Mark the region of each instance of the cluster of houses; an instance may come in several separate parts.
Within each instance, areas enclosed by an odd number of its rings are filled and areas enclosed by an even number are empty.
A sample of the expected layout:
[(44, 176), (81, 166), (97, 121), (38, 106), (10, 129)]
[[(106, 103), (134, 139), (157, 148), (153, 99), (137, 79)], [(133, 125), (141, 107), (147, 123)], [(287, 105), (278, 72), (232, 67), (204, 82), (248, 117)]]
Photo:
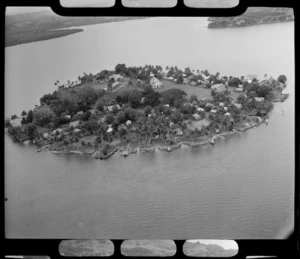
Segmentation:
[[(192, 74), (194, 75), (186, 76), (188, 75), (184, 73), (182, 74), (183, 80), (183, 84), (188, 84), (186, 85), (194, 86), (205, 85), (209, 83), (208, 78), (210, 78), (204, 75), (205, 74), (197, 73)], [(172, 76), (168, 77), (165, 76), (165, 79), (169, 81), (171, 81), (177, 83), (178, 81), (178, 79), (173, 77)], [(197, 76), (201, 77), (205, 80), (203, 80), (199, 78), (197, 80)], [(168, 72), (164, 72), (164, 75), (168, 74), (166, 73)], [(195, 78), (196, 76), (196, 80)]]
[[(223, 102), (221, 102), (217, 105), (212, 104), (214, 103), (207, 102), (205, 106), (206, 107), (210, 107), (210, 111), (206, 113), (215, 114), (216, 114), (218, 109), (223, 109), (225, 113), (223, 114), (226, 116), (230, 117), (231, 115), (228, 111), (228, 106), (227, 108)], [(196, 109), (197, 113), (194, 113), (192, 117), (193, 117), (193, 119), (197, 121), (202, 119), (203, 118), (199, 115), (202, 113), (205, 113), (205, 109), (197, 106), (196, 104)], [(237, 103), (233, 103), (233, 105), (236, 105), (238, 109), (241, 109), (241, 105)]]

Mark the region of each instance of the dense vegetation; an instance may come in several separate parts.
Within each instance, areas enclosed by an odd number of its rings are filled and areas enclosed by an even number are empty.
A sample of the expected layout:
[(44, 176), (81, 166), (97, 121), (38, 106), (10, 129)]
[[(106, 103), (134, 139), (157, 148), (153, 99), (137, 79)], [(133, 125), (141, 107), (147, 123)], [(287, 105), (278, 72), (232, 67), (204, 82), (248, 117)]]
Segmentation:
[[(128, 67), (124, 64), (118, 64), (113, 71), (104, 70), (95, 75), (87, 74), (78, 77), (78, 81), (60, 85), (57, 81), (58, 89), (51, 94), (46, 94), (40, 98), (40, 105), (31, 110), (22, 112), (21, 127), (13, 127), (9, 121), (6, 122), (10, 133), (20, 140), (31, 139), (40, 144), (55, 143), (60, 143), (65, 146), (72, 145), (85, 146), (88, 137), (92, 138), (90, 145), (95, 148), (101, 146), (105, 150), (109, 149), (109, 144), (118, 141), (124, 144), (137, 140), (146, 145), (157, 139), (165, 144), (175, 144), (183, 140), (195, 140), (206, 139), (216, 133), (230, 131), (247, 123), (252, 123), (256, 116), (265, 116), (272, 108), (272, 101), (277, 88), (285, 84), (287, 79), (284, 75), (280, 75), (277, 80), (271, 79), (259, 82), (256, 78), (247, 81), (244, 77), (220, 77), (219, 73), (212, 75), (207, 70), (195, 72), (187, 68), (183, 71), (175, 67), (168, 67), (164, 70), (161, 66)], [(169, 75), (176, 77), (181, 76), (185, 78), (202, 78), (206, 84), (199, 85), (211, 93), (211, 99), (199, 98), (195, 95), (188, 97), (185, 91), (177, 88), (175, 82), (173, 88), (161, 91), (155, 90), (151, 85), (151, 78), (155, 76), (167, 80)], [(189, 128), (189, 122), (197, 120), (204, 120), (208, 122), (199, 128)], [(233, 89), (243, 86), (243, 93), (233, 95)], [(15, 121), (19, 119), (17, 115), (13, 115), (10, 121)], [(101, 88), (94, 88), (97, 84), (108, 86)], [(114, 89), (115, 80), (119, 86)], [(225, 89), (220, 91), (218, 86)]]

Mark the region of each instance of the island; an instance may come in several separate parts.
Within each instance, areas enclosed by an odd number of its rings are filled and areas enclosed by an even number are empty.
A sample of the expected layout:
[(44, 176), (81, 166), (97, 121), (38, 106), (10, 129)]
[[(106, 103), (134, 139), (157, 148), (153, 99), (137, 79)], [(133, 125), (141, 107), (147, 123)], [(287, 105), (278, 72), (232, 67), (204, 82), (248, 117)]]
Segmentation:
[(214, 29), (217, 28), (240, 27), (263, 24), (279, 23), (293, 21), (294, 19), (294, 14), (292, 8), (282, 8), (260, 7), (251, 7), (246, 10), (246, 12), (241, 15), (233, 17), (209, 17), (208, 20), (209, 21), (208, 28)]
[(261, 81), (254, 75), (249, 75), (237, 77), (229, 76), (221, 76), (219, 72), (211, 74), (207, 69), (203, 71), (186, 68), (182, 70), (175, 66), (167, 67), (148, 65), (137, 67), (128, 67), (124, 64), (117, 64), (114, 70), (103, 70), (96, 74), (89, 74), (85, 73), (74, 82), (69, 81), (62, 85), (58, 80), (54, 83), (57, 88), (53, 93), (46, 94), (40, 98), (40, 104), (31, 110), (22, 112), (20, 116), (14, 115), (4, 121), (7, 132), (18, 142), (30, 141), (38, 147), (38, 151), (49, 150), (56, 154), (90, 155), (97, 159), (107, 159), (117, 152), (122, 156), (126, 157), (131, 154), (161, 151), (170, 152), (183, 146), (198, 147), (207, 144), (214, 145), (218, 140), (233, 134), (237, 134), (264, 122), (268, 124), (268, 115), (273, 106), (273, 102), (282, 102), (289, 96), (284, 91), (287, 81), (286, 75), (280, 75), (275, 79), (266, 75)]

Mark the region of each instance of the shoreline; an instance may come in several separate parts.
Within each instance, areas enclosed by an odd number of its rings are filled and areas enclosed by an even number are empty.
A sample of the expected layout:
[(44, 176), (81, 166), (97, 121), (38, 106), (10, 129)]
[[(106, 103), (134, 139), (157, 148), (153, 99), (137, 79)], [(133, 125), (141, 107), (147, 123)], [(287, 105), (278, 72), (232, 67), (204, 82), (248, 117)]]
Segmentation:
[(209, 27), (209, 24), (214, 24), (217, 22), (211, 22), (209, 23), (207, 28), (210, 29), (216, 30), (217, 29), (223, 29), (238, 28), (242, 28), (256, 26), (264, 25), (275, 24), (280, 24), (290, 22), (294, 22), (294, 20), (287, 20), (283, 21), (274, 21), (263, 23), (248, 24), (244, 25), (237, 25), (227, 26), (229, 25), (223, 26), (213, 27)]
[(244, 132), (252, 128), (257, 127), (261, 124), (266, 122), (268, 116), (263, 118), (259, 117), (260, 118), (259, 122), (247, 125), (243, 127), (236, 127), (231, 131), (227, 131), (211, 135), (213, 136), (207, 136), (205, 140), (197, 141), (179, 141), (178, 143), (169, 146), (160, 144), (154, 144), (149, 147), (144, 147), (140, 146), (133, 148), (122, 148), (122, 145), (117, 145), (109, 152), (105, 155), (101, 153), (101, 151), (96, 149), (92, 152), (87, 152), (83, 150), (73, 150), (75, 149), (66, 150), (66, 146), (61, 150), (57, 150), (57, 148), (50, 149), (50, 143), (40, 147), (40, 148), (35, 151), (39, 152), (47, 150), (54, 154), (58, 155), (62, 154), (73, 155), (79, 155), (90, 156), (95, 159), (106, 160), (112, 157), (115, 153), (119, 152), (121, 157), (122, 156), (125, 158), (133, 154), (141, 154), (161, 152), (172, 152), (183, 147), (196, 148), (209, 144), (214, 145), (216, 140), (220, 140), (224, 137), (226, 137), (240, 133)]

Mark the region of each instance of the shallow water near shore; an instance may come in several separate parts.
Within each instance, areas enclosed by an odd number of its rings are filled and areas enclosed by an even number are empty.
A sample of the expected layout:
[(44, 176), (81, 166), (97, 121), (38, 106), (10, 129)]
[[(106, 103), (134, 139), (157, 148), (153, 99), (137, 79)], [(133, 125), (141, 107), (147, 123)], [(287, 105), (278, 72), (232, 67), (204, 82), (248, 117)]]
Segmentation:
[[(138, 153), (124, 158), (116, 154), (108, 160), (95, 160), (91, 156), (69, 155), (57, 155), (43, 151), (36, 154), (36, 146), (15, 143), (5, 133), (5, 195), (8, 199), (5, 205), (6, 236), (26, 238), (123, 238), (146, 239), (153, 238), (194, 239), (205, 238), (234, 239), (284, 238), (293, 227), (294, 189), (294, 82), (293, 23), (263, 25), (244, 28), (209, 30), (205, 28), (206, 18), (153, 18), (142, 20), (108, 24), (94, 25), (89, 30), (63, 38), (6, 48), (5, 116), (33, 108), (43, 94), (54, 91), (54, 81), (73, 80), (83, 72), (94, 73), (106, 68), (111, 69), (118, 63), (124, 62), (128, 65), (152, 64), (186, 66), (202, 70), (206, 69), (226, 75), (240, 76), (250, 73), (275, 77), (284, 73), (288, 78), (287, 92), (291, 95), (284, 103), (275, 103), (268, 123), (218, 140), (215, 145), (204, 145), (195, 149), (185, 146), (171, 152)], [(151, 41), (152, 31), (160, 40), (156, 42)]]

